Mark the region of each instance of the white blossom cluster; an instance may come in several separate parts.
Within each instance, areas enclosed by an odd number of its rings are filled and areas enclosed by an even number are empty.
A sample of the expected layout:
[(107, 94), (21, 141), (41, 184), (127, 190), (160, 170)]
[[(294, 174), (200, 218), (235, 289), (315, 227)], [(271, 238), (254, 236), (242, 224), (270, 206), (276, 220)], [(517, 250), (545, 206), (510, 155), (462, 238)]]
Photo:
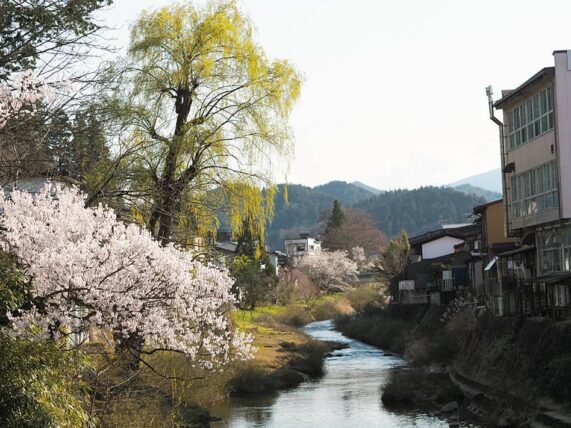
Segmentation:
[(331, 292), (341, 291), (345, 289), (353, 282), (357, 279), (358, 269), (357, 264), (348, 257), (347, 252), (343, 251), (328, 251), (324, 250), (319, 254), (304, 257), (301, 261), (299, 266), (322, 291)]
[(16, 74), (12, 80), (11, 85), (5, 84), (0, 84), (0, 128), (4, 127), (9, 119), (16, 117), (22, 114), (33, 114), (36, 110), (36, 103), (42, 95), (42, 90), (39, 86), (37, 81), (32, 71), (29, 70)]
[(73, 331), (86, 331), (90, 326), (110, 330), (118, 338), (141, 337), (147, 347), (183, 352), (207, 369), (223, 364), (234, 358), (246, 359), (251, 355), (251, 338), (233, 330), (224, 313), (235, 303), (230, 288), (233, 282), (226, 271), (192, 260), (192, 255), (171, 245), (163, 246), (153, 239), (149, 232), (136, 225), (118, 221), (113, 210), (102, 206), (95, 208), (84, 208), (85, 196), (75, 188), (64, 188), (47, 184), (41, 193), (33, 196), (29, 193), (17, 191), (12, 192), (9, 199), (2, 199), (3, 217), (1, 221), (3, 250), (16, 255), (26, 267), (32, 281), (33, 293), (38, 303), (31, 309), (22, 311), (11, 319), (14, 329), (23, 334), (33, 326), (47, 335), (55, 325), (61, 325)]

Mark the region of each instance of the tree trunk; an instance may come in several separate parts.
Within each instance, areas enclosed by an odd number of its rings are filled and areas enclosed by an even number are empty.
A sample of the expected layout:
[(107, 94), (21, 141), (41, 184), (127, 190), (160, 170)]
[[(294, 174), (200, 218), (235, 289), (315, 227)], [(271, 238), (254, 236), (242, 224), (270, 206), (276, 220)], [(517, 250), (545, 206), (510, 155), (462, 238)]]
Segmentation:
[(116, 341), (116, 352), (125, 363), (125, 367), (129, 370), (136, 371), (140, 369), (141, 354), (144, 343), (143, 337), (138, 334), (133, 333), (126, 338), (118, 332), (114, 334)]
[[(170, 242), (173, 230), (174, 220), (180, 200), (181, 195), (184, 188), (195, 177), (195, 168), (192, 166), (182, 173), (180, 178), (175, 178), (178, 161), (180, 154), (180, 143), (179, 139), (183, 137), (189, 114), (195, 89), (199, 84), (194, 83), (189, 87), (179, 87), (177, 91), (177, 95), (175, 103), (175, 111), (177, 115), (174, 133), (170, 143), (165, 161), (165, 165), (162, 177), (157, 184), (157, 197), (159, 200), (151, 215), (151, 220), (152, 234), (157, 233), (156, 237), (164, 244)], [(158, 233), (154, 230), (158, 219), (159, 226)]]

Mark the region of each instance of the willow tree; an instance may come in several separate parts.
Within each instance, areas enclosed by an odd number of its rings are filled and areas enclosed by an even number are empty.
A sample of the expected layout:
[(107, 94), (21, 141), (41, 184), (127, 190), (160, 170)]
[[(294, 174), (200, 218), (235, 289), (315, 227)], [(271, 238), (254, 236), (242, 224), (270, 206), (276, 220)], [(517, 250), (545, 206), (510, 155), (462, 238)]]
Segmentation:
[(300, 92), (301, 77), (286, 60), (269, 60), (254, 39), (252, 24), (233, 1), (211, 1), (204, 6), (197, 7), (190, 3), (174, 4), (158, 10), (144, 12), (134, 24), (127, 58), (121, 67), (117, 86), (122, 102), (122, 114), (127, 114), (132, 120), (131, 130), (141, 149), (131, 165), (133, 172), (129, 185), (137, 189), (137, 212), (156, 236), (165, 242), (180, 237), (186, 229), (202, 232), (215, 227), (215, 214), (222, 204), (228, 204), (231, 227), (239, 235), (243, 224), (253, 225), (256, 236), (262, 236), (265, 219), (272, 214), (275, 191), (272, 178), (277, 162), (288, 159), (291, 152), (288, 124), (288, 116)]

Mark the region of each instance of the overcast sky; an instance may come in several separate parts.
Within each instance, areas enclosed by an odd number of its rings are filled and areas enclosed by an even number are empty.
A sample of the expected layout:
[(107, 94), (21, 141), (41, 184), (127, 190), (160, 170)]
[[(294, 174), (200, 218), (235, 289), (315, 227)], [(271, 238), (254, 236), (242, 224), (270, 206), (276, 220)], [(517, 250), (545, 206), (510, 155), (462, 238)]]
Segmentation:
[[(288, 58), (306, 77), (301, 97), (295, 108), (290, 122), (294, 132), (296, 149), (288, 181), (314, 186), (332, 180), (359, 181), (383, 189), (408, 188), (449, 183), (464, 177), (500, 167), (498, 129), (488, 118), (485, 86), (493, 84), (497, 99), (501, 89), (514, 88), (543, 67), (553, 65), (552, 50), (571, 48), (571, 1), (486, 0), (472, 1), (434, 0), (238, 0), (241, 7), (252, 19), (257, 29), (257, 38), (270, 58)], [(168, 0), (114, 0), (114, 5), (103, 14), (104, 23), (117, 29), (112, 35), (120, 46), (126, 46), (129, 26), (141, 10), (166, 5)]]

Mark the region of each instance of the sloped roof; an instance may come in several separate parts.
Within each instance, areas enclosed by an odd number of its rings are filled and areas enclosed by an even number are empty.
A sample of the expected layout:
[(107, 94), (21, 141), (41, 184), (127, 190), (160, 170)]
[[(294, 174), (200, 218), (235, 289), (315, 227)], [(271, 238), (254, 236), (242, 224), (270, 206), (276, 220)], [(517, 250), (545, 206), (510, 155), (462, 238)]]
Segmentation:
[(522, 84), (515, 89), (505, 93), (503, 97), (494, 103), (494, 107), (501, 109), (508, 102), (512, 100), (528, 89), (534, 84), (542, 80), (552, 78), (555, 74), (555, 67), (545, 67), (531, 77)]
[(474, 235), (481, 231), (480, 225), (474, 224), (466, 225), (454, 228), (442, 228), (409, 238), (410, 245), (418, 245), (426, 243), (440, 238), (446, 236), (452, 237), (460, 239), (465, 239), (466, 237)]

